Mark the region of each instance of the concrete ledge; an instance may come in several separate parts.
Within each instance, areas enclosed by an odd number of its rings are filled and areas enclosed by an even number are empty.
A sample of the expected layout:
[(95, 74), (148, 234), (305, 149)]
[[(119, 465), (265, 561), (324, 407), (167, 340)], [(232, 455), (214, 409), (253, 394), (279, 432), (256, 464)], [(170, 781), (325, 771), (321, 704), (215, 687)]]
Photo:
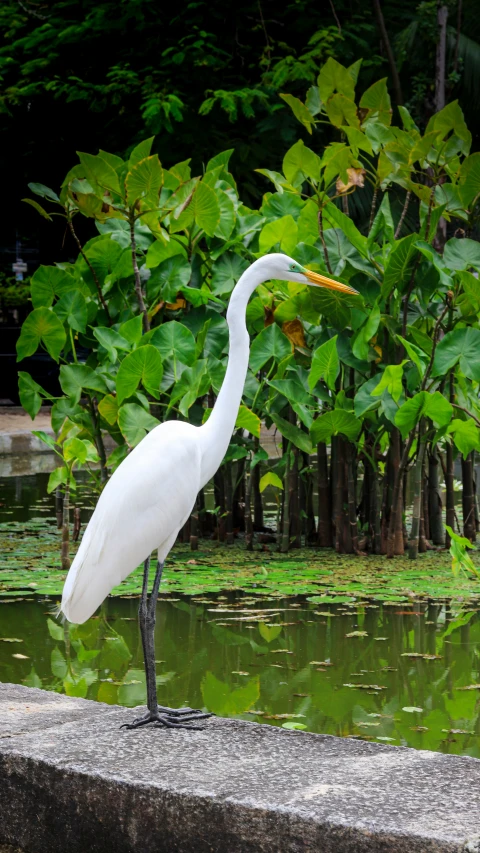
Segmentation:
[(0, 692), (0, 842), (33, 853), (179, 853), (370, 853), (475, 853), (480, 850), (480, 764), (478, 760), (278, 729), (265, 725), (225, 719), (210, 719), (201, 732), (154, 729), (120, 730), (119, 726), (133, 717), (132, 710), (75, 699), (21, 686), (2, 684)]

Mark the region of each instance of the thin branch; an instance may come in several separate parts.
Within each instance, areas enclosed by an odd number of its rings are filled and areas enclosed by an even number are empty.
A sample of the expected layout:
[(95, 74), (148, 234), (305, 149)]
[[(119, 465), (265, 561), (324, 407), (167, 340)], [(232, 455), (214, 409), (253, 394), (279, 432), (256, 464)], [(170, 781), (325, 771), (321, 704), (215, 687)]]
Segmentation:
[(476, 422), (477, 426), (479, 426), (480, 428), (480, 419), (477, 418), (474, 414), (464, 407), (461, 406), (455, 403), (450, 404), (455, 408), (460, 410), (467, 414), (468, 415)]
[(35, 11), (30, 9), (23, 4), (21, 0), (17, 0), (18, 4), (25, 13), (40, 20), (44, 21), (48, 20), (50, 16), (45, 16)]
[(68, 217), (68, 226), (80, 253), (88, 267), (92, 275), (97, 291), (98, 296), (103, 308), (106, 313), (109, 325), (111, 325), (111, 319), (106, 301), (103, 294), (98, 276), (93, 266), (88, 258), (74, 229), (72, 220)]
[(395, 93), (395, 99), (397, 106), (403, 104), (403, 95), (399, 76), (394, 55), (389, 38), (380, 4), (380, 0), (373, 0), (374, 8), (378, 26), (387, 56), (392, 77), (393, 86)]
[(342, 34), (342, 30), (340, 22), (334, 5), (333, 0), (329, 0), (330, 5), (332, 12), (333, 15), (337, 25), (338, 30), (340, 37)]
[(400, 235), (405, 217), (407, 212), (411, 197), (411, 191), (409, 190), (406, 195), (404, 204), (400, 218), (394, 235), (394, 239), (399, 239), (399, 235)]
[(266, 44), (266, 51), (268, 59), (267, 70), (269, 70), (271, 62), (271, 46), (270, 41), (266, 27), (260, 0), (258, 0), (258, 6), (260, 18), (261, 23), (265, 38)]
[(328, 272), (332, 275), (333, 273), (330, 263), (327, 246), (324, 238), (323, 221), (323, 216), (322, 207), (320, 207), (318, 213), (318, 218), (319, 232), (324, 254), (325, 261)]
[(369, 226), (369, 233), (372, 228), (375, 216), (378, 191), (378, 186), (375, 186), (372, 201), (370, 213)]
[(429, 362), (425, 372), (420, 390), (424, 391), (433, 365), (438, 339), (438, 335), (443, 319), (450, 308), (450, 297), (447, 296), (446, 304), (442, 312), (438, 318), (433, 333), (433, 339), (432, 351)]
[(143, 316), (143, 327), (146, 334), (150, 329), (150, 322), (148, 317), (148, 313), (144, 298), (141, 279), (138, 264), (136, 250), (136, 243), (134, 229), (135, 223), (134, 218), (130, 218), (131, 251), (135, 282), (135, 289), (140, 310)]

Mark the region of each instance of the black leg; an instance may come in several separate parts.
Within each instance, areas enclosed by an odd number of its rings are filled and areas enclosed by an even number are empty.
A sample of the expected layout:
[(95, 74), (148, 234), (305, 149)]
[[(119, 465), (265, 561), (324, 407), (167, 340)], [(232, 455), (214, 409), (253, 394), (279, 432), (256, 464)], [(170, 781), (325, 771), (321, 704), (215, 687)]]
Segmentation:
[(143, 651), (146, 677), (147, 701), (148, 712), (145, 716), (134, 720), (131, 724), (124, 724), (122, 728), (132, 729), (151, 723), (169, 728), (183, 728), (195, 730), (200, 727), (186, 725), (187, 722), (208, 718), (211, 714), (188, 708), (175, 709), (158, 705), (156, 682), (155, 638), (156, 609), (164, 562), (157, 562), (157, 568), (150, 598), (148, 598), (148, 585), (150, 561), (150, 556), (144, 561), (144, 570), (142, 590), (139, 608), (139, 620)]

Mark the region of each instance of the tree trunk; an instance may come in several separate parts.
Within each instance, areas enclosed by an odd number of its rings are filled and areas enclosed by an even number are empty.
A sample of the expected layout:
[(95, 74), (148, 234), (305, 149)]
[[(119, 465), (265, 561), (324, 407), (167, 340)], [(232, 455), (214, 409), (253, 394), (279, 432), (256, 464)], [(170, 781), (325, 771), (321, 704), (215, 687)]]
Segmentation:
[(462, 495), (463, 517), (463, 535), (473, 543), (476, 541), (475, 504), (474, 474), (473, 451), (464, 459), (462, 458)]
[(425, 449), (425, 444), (422, 440), (423, 434), (423, 426), (421, 420), (418, 429), (418, 434), (417, 459), (414, 468), (414, 488), (413, 507), (409, 547), (408, 555), (410, 559), (416, 559), (418, 555), (421, 511), (422, 499), (422, 485), (423, 465)]
[(430, 533), (430, 538), (434, 545), (443, 546), (445, 543), (445, 538), (442, 514), (442, 505), (439, 475), (439, 460), (438, 453), (436, 448), (432, 448), (428, 457), (428, 466), (429, 470), (428, 479), (428, 509)]
[(314, 479), (312, 469), (310, 463), (310, 458), (308, 454), (304, 452), (303, 457), (303, 473), (301, 476), (301, 481), (304, 485), (305, 495), (305, 544), (315, 544), (316, 540), (316, 525), (314, 507)]
[(386, 27), (382, 9), (380, 4), (380, 0), (373, 0), (374, 9), (378, 27), (387, 57), (389, 63), (395, 97), (396, 105), (403, 105), (403, 97), (400, 80), (393, 51), (391, 45)]
[(223, 467), (224, 474), (225, 508), (225, 536), (226, 544), (230, 545), (234, 544), (233, 519), (233, 498), (232, 475), (232, 463), (228, 462)]
[(389, 503), (391, 507), (388, 532), (387, 549), (387, 556), (404, 555), (403, 518), (403, 485), (404, 473), (407, 467), (409, 451), (413, 442), (413, 435), (409, 439), (401, 455), (401, 438), (398, 428), (393, 428), (391, 435), (389, 454), (389, 485), (391, 485)]
[(70, 567), (69, 548), (69, 541), (70, 537), (69, 530), (69, 505), (70, 487), (68, 482), (64, 486), (63, 504), (62, 527), (61, 561), (61, 565), (62, 569), (67, 571)]
[(327, 447), (325, 443), (319, 443), (317, 446), (317, 465), (318, 487), (318, 523), (317, 542), (320, 547), (332, 547), (332, 542), (331, 496), (328, 474), (328, 466)]
[(214, 474), (214, 494), (215, 506), (217, 510), (217, 536), (219, 542), (225, 542), (226, 538), (225, 513), (225, 480), (224, 476), (225, 466), (223, 466)]
[(253, 478), (253, 473), (250, 468), (250, 460), (245, 468), (245, 477), (246, 481), (245, 486), (245, 508), (244, 512), (245, 524), (245, 547), (247, 551), (253, 551), (253, 529), (251, 507), (251, 497)]
[(289, 488), (290, 494), (289, 498), (290, 520), (290, 546), (296, 548), (301, 548), (301, 523), (299, 497), (299, 482), (298, 459), (300, 451), (296, 447), (292, 447), (293, 462), (290, 471), (290, 478)]
[(345, 442), (346, 448), (347, 482), (348, 504), (348, 511), (349, 533), (348, 539), (349, 553), (358, 552), (358, 531), (356, 505), (356, 481), (354, 469), (354, 465), (355, 447), (349, 442)]
[[(446, 499), (446, 523), (453, 531), (455, 528), (455, 503), (454, 480), (454, 458), (452, 441), (450, 439), (446, 446), (446, 464), (445, 477)], [(445, 547), (448, 549), (451, 543), (450, 535), (446, 532), (445, 537)]]
[(381, 505), (381, 485), (377, 471), (372, 470), (372, 490), (370, 502), (370, 529), (372, 532), (372, 553), (379, 554), (383, 553), (382, 546), (382, 532), (381, 513), (380, 509)]
[(439, 5), (437, 13), (438, 37), (436, 52), (435, 96), (435, 113), (444, 108), (445, 104), (445, 88), (446, 66), (446, 42), (447, 30), (448, 8), (446, 5)]
[(57, 529), (61, 530), (63, 522), (63, 497), (61, 487), (57, 487), (55, 491), (55, 504), (57, 524)]
[(190, 520), (190, 550), (194, 551), (198, 550), (198, 530), (199, 508), (199, 499), (197, 495), (197, 497), (193, 512), (191, 513)]
[(428, 508), (428, 485), (425, 476), (425, 450), (424, 452), (424, 459), (422, 475), (421, 490), (421, 509), (419, 535), (419, 553), (425, 553), (427, 550), (427, 540), (430, 539)]
[[(252, 472), (252, 486), (254, 506), (254, 528), (257, 530), (261, 530), (264, 525), (263, 509), (262, 496), (260, 490), (260, 463), (257, 463)], [(259, 440), (255, 438), (255, 453), (259, 448)]]
[(291, 455), (289, 443), (287, 443), (287, 459), (284, 480), (283, 521), (282, 519), (282, 533), (280, 547), (281, 552), (288, 553), (290, 542), (290, 459)]

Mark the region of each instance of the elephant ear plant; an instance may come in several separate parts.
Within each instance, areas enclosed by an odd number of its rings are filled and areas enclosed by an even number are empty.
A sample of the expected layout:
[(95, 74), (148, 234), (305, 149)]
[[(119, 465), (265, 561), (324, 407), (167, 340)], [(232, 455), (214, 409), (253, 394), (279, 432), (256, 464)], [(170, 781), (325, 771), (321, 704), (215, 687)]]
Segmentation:
[[(480, 331), (480, 247), (476, 239), (480, 192), (480, 153), (469, 154), (472, 139), (457, 101), (432, 116), (422, 133), (404, 106), (394, 115), (385, 79), (358, 92), (359, 62), (348, 68), (329, 58), (303, 100), (288, 94), (281, 96), (299, 122), (299, 137), (284, 155), (281, 171), (261, 167), (258, 171), (266, 190), (257, 210), (242, 204), (229, 164), (232, 151), (220, 152), (193, 176), (188, 160), (165, 169), (154, 152), (152, 139), (143, 141), (124, 159), (101, 150), (97, 155), (81, 153), (58, 193), (38, 183), (29, 186), (38, 199), (27, 199), (43, 217), (62, 217), (79, 253), (76, 262), (38, 268), (31, 280), (32, 310), (25, 321), (18, 343), (19, 361), (42, 347), (58, 362), (62, 395), (53, 399), (23, 370), (19, 375), (21, 402), (33, 418), (44, 400), (52, 403), (52, 428), (65, 441), (75, 438), (95, 446), (99, 469), (90, 466), (99, 489), (132, 446), (167, 415), (199, 424), (208, 417), (225, 374), (228, 340), (225, 316), (230, 292), (249, 263), (268, 252), (284, 251), (302, 265), (349, 283), (361, 295), (347, 296), (293, 282), (271, 281), (259, 287), (247, 306), (247, 324), (251, 339), (250, 362), (235, 434), (213, 485), (214, 507), (209, 516), (203, 490), (182, 534), (196, 548), (199, 536), (212, 533), (227, 544), (233, 542), (235, 529), (245, 530), (246, 548), (254, 548), (254, 528), (264, 529), (274, 508), (277, 544), (284, 551), (304, 543), (335, 548), (339, 553), (416, 554), (450, 542), (444, 523), (474, 542), (478, 523), (473, 455), (480, 447), (479, 363)], [(463, 518), (456, 517), (454, 463), (461, 457)], [(97, 234), (82, 246), (77, 235), (78, 216), (90, 219)], [(259, 442), (262, 423), (275, 435), (276, 451), (271, 459)], [(446, 513), (441, 500), (441, 480), (446, 490)]]

